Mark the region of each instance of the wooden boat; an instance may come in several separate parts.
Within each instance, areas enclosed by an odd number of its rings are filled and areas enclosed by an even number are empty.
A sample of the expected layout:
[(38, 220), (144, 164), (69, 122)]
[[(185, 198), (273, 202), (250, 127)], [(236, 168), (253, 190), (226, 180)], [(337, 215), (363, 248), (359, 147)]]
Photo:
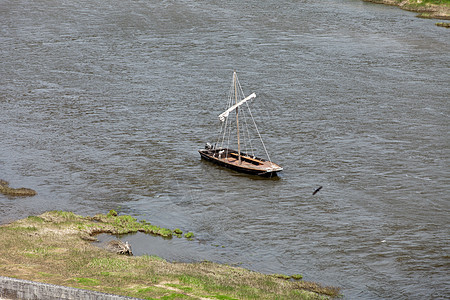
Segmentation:
[[(207, 143), (204, 149), (198, 150), (202, 158), (218, 165), (232, 169), (241, 172), (255, 175), (272, 177), (278, 175), (276, 174), (284, 169), (271, 161), (264, 144), (255, 121), (248, 105), (248, 101), (256, 97), (255, 93), (245, 97), (238, 80), (236, 72), (234, 72), (232, 86), (231, 85), (228, 105), (228, 109), (218, 116), (222, 123), (221, 130), (218, 140), (214, 145)], [(249, 129), (242, 126), (247, 124), (246, 119), (240, 128), (239, 115), (241, 114), (246, 118), (246, 114), (242, 108), (245, 103), (254, 125), (254, 131), (259, 137), (260, 142), (266, 153), (267, 159), (262, 158), (255, 156)], [(237, 150), (233, 150), (229, 145), (230, 141), (231, 128), (236, 126)], [(242, 152), (241, 147), (243, 137), (250, 142), (250, 151)], [(227, 141), (227, 145), (224, 146), (225, 141)], [(236, 114), (229, 114), (234, 111)], [(247, 144), (244, 149), (248, 149)], [(228, 140), (226, 138), (228, 132)], [(252, 154), (249, 153), (251, 150)]]

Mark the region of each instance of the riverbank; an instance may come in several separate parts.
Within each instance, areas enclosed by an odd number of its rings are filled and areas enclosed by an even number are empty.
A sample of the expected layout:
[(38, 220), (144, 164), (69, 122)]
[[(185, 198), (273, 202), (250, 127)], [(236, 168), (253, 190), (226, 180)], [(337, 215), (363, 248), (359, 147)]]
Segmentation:
[(450, 20), (450, 0), (364, 0), (362, 1), (369, 2), (390, 5), (397, 6), (405, 10), (411, 11), (419, 13), (418, 17), (427, 18)]
[(174, 299), (273, 299), (277, 298), (288, 299), (324, 299), (339, 296), (339, 289), (334, 287), (324, 287), (317, 283), (302, 281), (300, 275), (289, 276), (277, 274), (269, 275), (255, 272), (241, 268), (207, 262), (197, 263), (170, 263), (159, 257), (147, 256), (126, 256), (117, 254), (98, 247), (93, 244), (96, 234), (104, 232), (114, 234), (141, 231), (168, 237), (171, 230), (158, 227), (146, 222), (139, 222), (130, 216), (118, 216), (112, 212), (106, 215), (97, 215), (93, 217), (83, 217), (69, 212), (54, 211), (30, 217), (0, 227), (0, 275), (58, 285), (86, 289), (125, 296), (149, 299), (167, 298)]

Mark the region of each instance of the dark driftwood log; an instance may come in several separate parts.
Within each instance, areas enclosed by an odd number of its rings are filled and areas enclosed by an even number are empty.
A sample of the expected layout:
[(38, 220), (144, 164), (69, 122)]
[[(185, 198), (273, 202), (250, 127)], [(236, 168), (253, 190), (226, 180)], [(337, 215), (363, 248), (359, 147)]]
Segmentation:
[(123, 243), (122, 241), (118, 240), (113, 240), (109, 242), (108, 241), (106, 248), (108, 250), (116, 253), (119, 254), (132, 256), (133, 255), (132, 252), (131, 247), (128, 242)]

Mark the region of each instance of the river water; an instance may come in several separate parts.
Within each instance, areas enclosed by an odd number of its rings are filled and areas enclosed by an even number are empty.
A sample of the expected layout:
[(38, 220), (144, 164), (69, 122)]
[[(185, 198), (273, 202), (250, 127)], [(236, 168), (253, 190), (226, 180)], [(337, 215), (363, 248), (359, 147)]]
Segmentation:
[[(168, 240), (130, 236), (137, 252), (160, 255), (170, 260), (185, 261), (209, 260), (237, 265), (266, 273), (303, 274), (304, 279), (342, 287), (345, 299), (442, 299), (450, 297), (449, 154), (450, 31), (398, 8), (366, 3), (358, 0), (298, 1), (190, 1), (186, 0), (54, 1), (0, 0), (0, 177), (15, 187), (26, 186), (39, 192), (34, 198), (13, 198), (0, 195), (0, 223), (56, 209), (89, 215), (114, 209), (161, 226), (195, 232), (195, 240), (177, 239)], [(258, 94), (252, 107), (271, 158), (285, 169), (278, 180), (260, 179), (225, 170), (200, 160), (197, 150), (216, 139), (219, 128), (218, 115), (224, 108), (233, 70), (237, 70), (245, 92)], [(324, 186), (315, 196), (311, 193), (320, 186)]]

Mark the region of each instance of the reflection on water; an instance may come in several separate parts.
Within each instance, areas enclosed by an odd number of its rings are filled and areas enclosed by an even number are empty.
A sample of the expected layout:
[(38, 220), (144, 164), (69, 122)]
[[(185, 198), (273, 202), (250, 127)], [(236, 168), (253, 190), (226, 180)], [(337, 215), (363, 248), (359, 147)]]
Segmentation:
[[(1, 37), (0, 66), (0, 177), (14, 186), (26, 186), (39, 192), (33, 198), (13, 198), (0, 195), (0, 222), (57, 209), (92, 215), (114, 209), (166, 227), (195, 232), (195, 240), (148, 241), (142, 252), (166, 253), (175, 260), (210, 260), (237, 264), (266, 273), (304, 274), (304, 278), (342, 287), (347, 298), (448, 298), (449, 204), (447, 193), (449, 160), (448, 149), (449, 31), (434, 25), (435, 21), (415, 18), (413, 14), (394, 8), (347, 0), (287, 2), (233, 2), (207, 1), (185, 2), (155, 1), (85, 2), (5, 1), (0, 8)], [(222, 110), (233, 69), (238, 71), (246, 94), (257, 92), (253, 110), (272, 159), (285, 168), (279, 180), (259, 180), (202, 162), (196, 150), (218, 136), (217, 116)], [(324, 186), (315, 196), (311, 195), (318, 186)]]

